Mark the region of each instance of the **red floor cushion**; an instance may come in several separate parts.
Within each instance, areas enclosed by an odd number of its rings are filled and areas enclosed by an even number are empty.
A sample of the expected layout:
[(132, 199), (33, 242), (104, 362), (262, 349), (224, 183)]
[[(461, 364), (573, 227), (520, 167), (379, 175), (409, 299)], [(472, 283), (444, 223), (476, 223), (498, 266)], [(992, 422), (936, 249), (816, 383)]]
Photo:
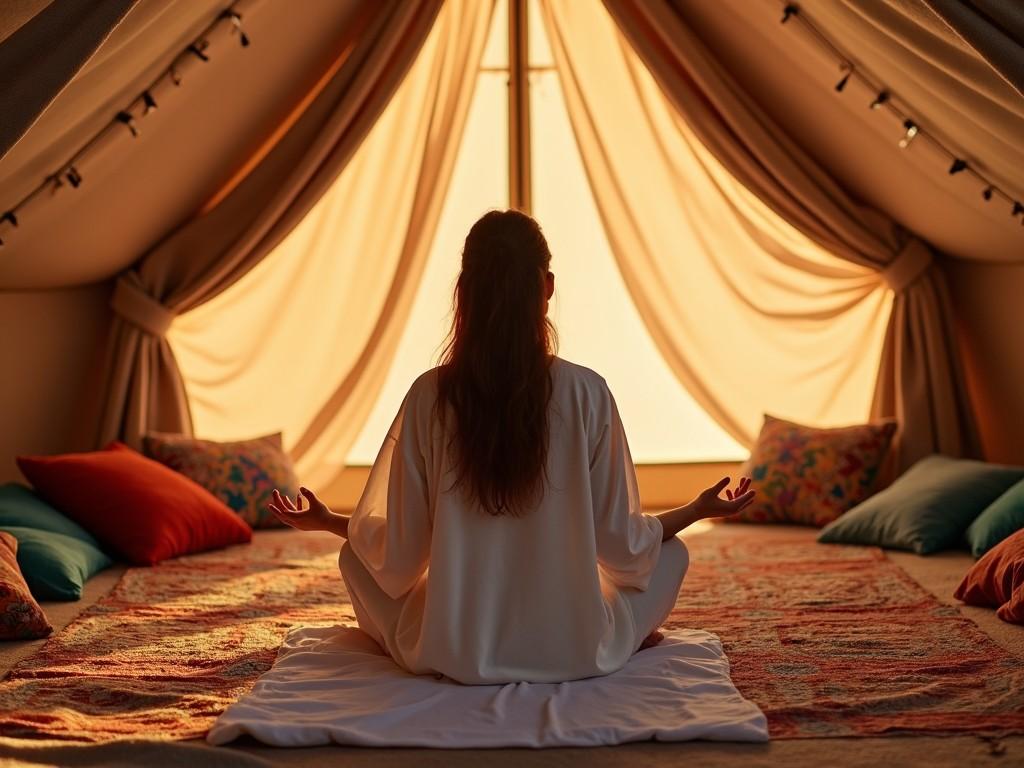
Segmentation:
[(14, 536), (6, 532), (0, 532), (0, 639), (31, 639), (44, 637), (52, 633), (52, 628), (41, 608), (32, 596), (19, 568), (16, 557), (18, 544)]
[(102, 451), (51, 456), (17, 457), (18, 465), (40, 496), (90, 532), (108, 552), (132, 564), (151, 565), (172, 557), (251, 541), (252, 529), (218, 499), (196, 483), (160, 463), (147, 458), (123, 444), (115, 441)]
[(956, 598), (970, 605), (997, 607), (997, 617), (1009, 623), (1024, 624), (1024, 530), (1020, 530), (999, 543), (972, 566), (954, 593)]

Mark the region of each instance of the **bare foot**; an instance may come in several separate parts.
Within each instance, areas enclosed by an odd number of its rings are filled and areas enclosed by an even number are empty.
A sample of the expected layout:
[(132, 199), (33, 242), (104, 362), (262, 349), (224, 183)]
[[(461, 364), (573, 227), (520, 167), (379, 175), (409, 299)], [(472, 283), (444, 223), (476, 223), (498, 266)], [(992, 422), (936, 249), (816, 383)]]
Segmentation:
[(664, 639), (664, 635), (660, 630), (655, 630), (646, 637), (639, 646), (638, 650), (643, 650), (657, 645)]

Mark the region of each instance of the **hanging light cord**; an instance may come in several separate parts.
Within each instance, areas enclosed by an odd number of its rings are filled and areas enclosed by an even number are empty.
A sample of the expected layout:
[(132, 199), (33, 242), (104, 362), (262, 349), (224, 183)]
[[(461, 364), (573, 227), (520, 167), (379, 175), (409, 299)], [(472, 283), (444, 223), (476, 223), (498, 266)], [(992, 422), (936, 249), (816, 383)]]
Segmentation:
[[(786, 3), (783, 8), (782, 25), (795, 20), (838, 60), (842, 76), (835, 86), (836, 92), (843, 92), (850, 79), (857, 79), (877, 95), (868, 107), (873, 110), (885, 109), (897, 118), (902, 124), (904, 132), (897, 145), (904, 150), (918, 137), (932, 146), (947, 157), (950, 162), (948, 174), (953, 175), (963, 173), (976, 179), (982, 187), (981, 195), (985, 201), (991, 201), (995, 195), (1001, 198), (1010, 206), (1010, 215), (1016, 217), (1024, 213), (1024, 205), (981, 173), (969, 162), (950, 149), (932, 133), (921, 126), (919, 122), (894, 103), (894, 94), (882, 85), (880, 80), (852, 60), (807, 17), (797, 3)], [(1024, 215), (1020, 221), (1024, 225)]]
[[(242, 16), (232, 6), (217, 15), (214, 21), (192, 42), (184, 48), (174, 62), (164, 71), (137, 97), (125, 108), (117, 112), (113, 119), (87, 141), (56, 171), (48, 176), (11, 208), (0, 215), (0, 223), (6, 222), (15, 230), (19, 224), (19, 212), (31, 199), (48, 189), (54, 194), (67, 183), (76, 190), (83, 182), (83, 176), (76, 167), (113, 125), (121, 124), (135, 139), (142, 133), (138, 122), (139, 118), (148, 116), (157, 109), (157, 103), (152, 93), (163, 80), (168, 80), (175, 86), (182, 85), (182, 78), (176, 66), (184, 55), (194, 56), (204, 63), (210, 60), (208, 53), (209, 43), (208, 39), (219, 23), (230, 23), (232, 34), (238, 34), (241, 47), (245, 48), (250, 45), (250, 39), (242, 27)], [(141, 104), (141, 114), (135, 109)], [(0, 248), (5, 244), (0, 236)]]

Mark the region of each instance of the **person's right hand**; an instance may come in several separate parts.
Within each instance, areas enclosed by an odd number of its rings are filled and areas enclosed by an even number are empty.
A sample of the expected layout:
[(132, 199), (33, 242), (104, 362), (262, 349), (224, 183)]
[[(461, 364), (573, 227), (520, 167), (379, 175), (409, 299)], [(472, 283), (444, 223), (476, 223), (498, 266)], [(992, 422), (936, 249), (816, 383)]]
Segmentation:
[(309, 531), (331, 531), (334, 514), (326, 504), (319, 500), (313, 492), (304, 487), (300, 487), (295, 503), (287, 495), (283, 496), (276, 488), (273, 493), (274, 500), (267, 507), (285, 524), (300, 530)]
[[(735, 491), (726, 488), (730, 481), (730, 477), (725, 477), (717, 483), (703, 492), (693, 502), (694, 507), (702, 517), (722, 517), (737, 514), (754, 501), (756, 492), (749, 489), (751, 481), (750, 477), (742, 477)], [(721, 498), (720, 493), (725, 490), (726, 498)]]

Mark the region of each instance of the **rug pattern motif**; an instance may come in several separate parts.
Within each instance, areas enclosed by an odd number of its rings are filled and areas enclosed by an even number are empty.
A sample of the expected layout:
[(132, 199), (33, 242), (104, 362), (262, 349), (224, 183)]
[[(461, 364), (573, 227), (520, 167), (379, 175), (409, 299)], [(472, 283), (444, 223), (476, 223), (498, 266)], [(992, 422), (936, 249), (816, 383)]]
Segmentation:
[[(689, 541), (692, 566), (667, 626), (703, 628), (721, 635), (738, 689), (765, 710), (772, 738), (867, 736), (887, 733), (1024, 732), (1024, 667), (954, 608), (940, 604), (877, 549), (818, 545), (805, 536), (760, 543), (712, 540), (697, 535)], [(187, 739), (203, 736), (217, 716), (271, 666), (284, 634), (293, 626), (354, 623), (354, 616), (337, 571), (337, 540), (298, 534), (254, 539), (253, 544), (128, 570), (115, 589), (21, 663), (0, 684), (0, 736), (96, 741), (130, 738)]]
[(772, 739), (970, 732), (1024, 733), (1024, 662), (1005, 651), (954, 606), (942, 604), (876, 548), (817, 544), (808, 538), (720, 541), (705, 548), (698, 536), (690, 542), (691, 563), (679, 600), (665, 626), (703, 628), (721, 636), (736, 687), (765, 711)]

